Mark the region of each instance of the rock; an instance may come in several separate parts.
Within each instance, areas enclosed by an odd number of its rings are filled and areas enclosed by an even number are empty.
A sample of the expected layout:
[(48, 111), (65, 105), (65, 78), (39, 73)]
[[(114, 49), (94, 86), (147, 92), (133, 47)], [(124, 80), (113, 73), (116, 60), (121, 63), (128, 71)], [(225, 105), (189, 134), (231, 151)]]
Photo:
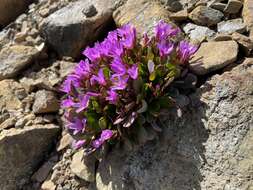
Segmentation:
[[(251, 31), (252, 33), (253, 35), (253, 4), (253, 0), (244, 0), (244, 4), (242, 13), (243, 19), (247, 26), (249, 31)], [(253, 36), (252, 34), (252, 38)]]
[(94, 182), (95, 180), (95, 166), (96, 158), (91, 155), (85, 155), (84, 151), (82, 150), (83, 151), (79, 151), (73, 155), (72, 161), (70, 167), (72, 172), (79, 177), (84, 180), (90, 182)]
[(56, 188), (56, 186), (52, 181), (48, 180), (44, 182), (41, 186), (41, 190), (55, 190)]
[(39, 53), (36, 48), (29, 46), (18, 45), (14, 45), (14, 46), (3, 48), (0, 53), (1, 60), (0, 69), (0, 80), (2, 80), (8, 78), (15, 77), (19, 72), (21, 70), (31, 64), (38, 55)]
[(41, 91), (36, 92), (35, 96), (35, 100), (33, 106), (33, 112), (36, 114), (45, 113), (56, 112), (58, 111), (60, 107), (59, 106), (59, 102), (54, 93), (50, 91), (43, 90), (39, 90)]
[(211, 8), (210, 7), (202, 6), (198, 6), (189, 14), (189, 18), (195, 22), (197, 24), (207, 26), (211, 26), (215, 25), (220, 22), (223, 17), (224, 16), (222, 12)]
[(23, 89), (23, 86), (19, 83), (15, 81), (10, 79), (8, 79), (0, 81), (0, 89), (4, 89), (5, 90), (0, 90), (0, 109), (1, 111), (4, 107), (5, 108), (8, 110), (17, 110), (21, 108), (22, 107), (22, 103), (16, 94), (18, 93), (16, 93), (19, 89)]
[(244, 24), (242, 19), (240, 18), (236, 19), (234, 19), (226, 21), (221, 21), (223, 22), (218, 23), (218, 29), (217, 29), (219, 33), (222, 33), (231, 34), (235, 32), (237, 32), (242, 33), (246, 31), (246, 25)]
[(185, 9), (181, 11), (179, 11), (170, 15), (170, 19), (171, 19), (178, 22), (184, 21), (188, 19), (188, 11)]
[(9, 128), (14, 127), (14, 126), (16, 122), (16, 118), (12, 117), (5, 120), (5, 121), (0, 124), (0, 131), (4, 129), (8, 129)]
[(194, 55), (190, 61), (190, 70), (194, 72), (195, 74), (200, 75), (204, 75), (211, 72), (222, 68), (236, 61), (238, 52), (238, 44), (234, 41), (220, 41), (216, 42), (208, 42), (202, 43), (200, 47), (196, 53)]
[(232, 36), (233, 40), (237, 41), (240, 46), (247, 57), (248, 56), (249, 56), (251, 52), (253, 49), (253, 39), (250, 38), (244, 35), (237, 33), (233, 33)]
[(251, 65), (241, 65), (229, 72), (212, 77), (211, 80), (204, 84), (198, 92), (191, 96), (198, 99), (198, 103), (185, 112), (183, 117), (179, 120), (168, 117), (164, 122), (166, 129), (159, 141), (154, 141), (142, 146), (137, 150), (132, 152), (125, 152), (120, 149), (114, 149), (98, 166), (96, 178), (96, 189), (100, 190), (129, 189), (143, 189), (147, 190), (160, 189), (182, 190), (191, 189), (224, 189), (228, 190), (241, 189), (247, 189), (252, 183), (251, 179), (253, 154), (252, 143), (252, 122), (253, 100), (252, 93), (253, 77), (252, 62)]
[(26, 10), (28, 6), (32, 1), (30, 0), (23, 1), (17, 0), (2, 0), (0, 4), (0, 25), (3, 26), (7, 25), (8, 24), (15, 19), (15, 18)]
[(45, 181), (54, 165), (54, 163), (49, 161), (45, 163), (39, 168), (39, 170), (34, 173), (31, 179), (33, 180), (41, 183), (41, 182)]
[(72, 136), (68, 133), (67, 133), (65, 134), (64, 134), (59, 142), (58, 146), (57, 147), (57, 151), (59, 152), (65, 149), (70, 145), (72, 145), (70, 144), (74, 141), (73, 140)]
[(22, 185), (27, 182), (28, 179), (42, 160), (45, 155), (50, 148), (59, 130), (59, 127), (54, 125), (40, 125), (36, 126), (27, 127), (24, 129), (12, 129), (0, 132), (0, 183), (2, 189), (21, 189)]
[(35, 115), (31, 113), (32, 114), (27, 114), (29, 115), (24, 116), (18, 120), (16, 121), (15, 126), (17, 128), (21, 128), (25, 126), (26, 124), (27, 123), (33, 121), (35, 119)]
[[(105, 5), (104, 1), (100, 2), (97, 0), (91, 3), (91, 1), (87, 0), (79, 0), (71, 3), (67, 6), (55, 12), (47, 17), (41, 29), (42, 34), (46, 38), (47, 42), (60, 56), (64, 56), (77, 57), (81, 55), (81, 50), (92, 42), (96, 41), (105, 29), (107, 27), (111, 24), (112, 20), (112, 8)], [(93, 16), (89, 15), (84, 16), (90, 7), (93, 7), (93, 13), (96, 8), (96, 14), (92, 13)]]
[(183, 31), (189, 36), (192, 41), (197, 41), (201, 42), (209, 38), (210, 38), (215, 35), (215, 31), (212, 30), (207, 27), (201, 26), (196, 25), (191, 23), (187, 23), (183, 28)]
[(232, 36), (227, 34), (218, 34), (211, 40), (216, 41), (231, 41), (232, 40)]
[(239, 0), (229, 0), (227, 5), (224, 10), (224, 12), (230, 13), (231, 14), (235, 14), (239, 12), (243, 5), (243, 2)]
[(183, 8), (183, 6), (179, 0), (161, 0), (162, 4), (164, 4), (167, 10), (168, 9), (169, 11), (176, 12), (181, 11)]
[(209, 6), (212, 8), (223, 12), (226, 7), (226, 4), (222, 3), (214, 3)]
[(128, 0), (124, 5), (120, 7), (113, 13), (113, 17), (117, 26), (121, 26), (125, 24), (130, 23), (134, 25), (137, 29), (139, 32), (139, 34), (142, 34), (143, 32), (152, 33), (155, 25), (157, 24), (159, 20), (163, 20), (167, 22), (170, 22), (169, 17), (169, 12), (165, 9), (163, 8), (161, 4), (155, 1), (145, 0)]

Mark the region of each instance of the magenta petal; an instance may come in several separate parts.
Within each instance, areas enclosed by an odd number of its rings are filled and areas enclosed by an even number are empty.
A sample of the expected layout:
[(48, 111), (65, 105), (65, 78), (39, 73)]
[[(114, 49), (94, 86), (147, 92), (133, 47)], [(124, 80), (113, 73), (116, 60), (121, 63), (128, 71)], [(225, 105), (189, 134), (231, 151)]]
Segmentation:
[(72, 144), (72, 146), (74, 149), (78, 149), (82, 147), (85, 143), (87, 141), (83, 140), (76, 140), (78, 141), (74, 140)]
[(97, 149), (98, 148), (104, 143), (104, 142), (99, 139), (95, 139), (97, 140), (92, 141), (92, 146)]
[(80, 102), (75, 104), (75, 105), (78, 109), (77, 108), (76, 112), (79, 113), (84, 110), (89, 106), (89, 102), (90, 96), (86, 95), (84, 95), (84, 96), (80, 98)]
[(113, 132), (111, 130), (107, 129), (105, 130), (103, 130), (100, 137), (100, 140), (103, 141), (109, 140), (113, 135)]
[(128, 73), (131, 78), (135, 80), (137, 79), (138, 75), (138, 67), (136, 63), (135, 65), (133, 65), (129, 70), (128, 68)]

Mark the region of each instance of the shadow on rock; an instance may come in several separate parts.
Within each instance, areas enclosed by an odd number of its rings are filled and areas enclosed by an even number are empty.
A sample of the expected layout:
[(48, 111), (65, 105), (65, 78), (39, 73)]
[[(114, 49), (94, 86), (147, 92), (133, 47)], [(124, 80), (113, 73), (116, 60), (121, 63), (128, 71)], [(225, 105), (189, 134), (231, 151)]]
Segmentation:
[[(208, 138), (208, 131), (205, 127), (202, 120), (204, 120), (206, 107), (200, 100), (201, 93), (195, 93), (191, 97), (193, 105), (186, 107), (181, 118), (177, 118), (173, 113), (161, 119), (164, 126), (163, 132), (160, 134), (158, 139), (151, 141), (140, 147), (136, 150), (131, 152), (127, 152), (123, 149), (116, 149), (107, 155), (107, 156), (99, 165), (96, 178), (96, 187), (93, 189), (114, 190), (170, 190), (201, 190), (200, 183), (202, 179), (200, 168), (203, 162), (205, 162), (205, 149), (204, 144)], [(201, 90), (201, 92), (212, 90), (212, 87), (207, 85), (206, 88)]]

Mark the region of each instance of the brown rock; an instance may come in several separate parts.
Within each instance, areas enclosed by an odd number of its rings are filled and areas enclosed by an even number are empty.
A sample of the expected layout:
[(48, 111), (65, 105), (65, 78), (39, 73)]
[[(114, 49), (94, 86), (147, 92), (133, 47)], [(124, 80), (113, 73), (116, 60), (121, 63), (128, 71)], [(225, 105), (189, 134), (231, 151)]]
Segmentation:
[(199, 75), (203, 75), (222, 68), (236, 61), (238, 52), (238, 44), (234, 41), (221, 41), (217, 42), (210, 42), (202, 43), (200, 47), (190, 61), (190, 69), (195, 73)]
[(53, 125), (37, 125), (35, 126), (27, 127), (23, 129), (15, 129), (5, 130), (0, 133), (0, 179), (1, 189), (21, 189), (22, 185), (27, 182), (27, 181), (38, 165), (43, 159), (47, 152), (50, 148), (58, 133), (60, 127)]
[(37, 114), (44, 113), (57, 112), (59, 109), (59, 102), (54, 93), (50, 91), (42, 90), (41, 90), (37, 92), (35, 96), (35, 100), (33, 106), (33, 112)]
[(38, 56), (39, 52), (36, 48), (30, 46), (16, 45), (15, 46), (7, 47), (2, 49), (0, 53), (1, 60), (0, 69), (0, 80), (8, 78), (15, 77), (21, 69), (31, 64), (36, 57)]
[(7, 119), (2, 123), (0, 125), (0, 131), (4, 129), (8, 129), (9, 128), (14, 127), (14, 126), (16, 122), (16, 118), (12, 117)]
[(113, 17), (117, 26), (121, 26), (125, 24), (130, 23), (134, 25), (140, 33), (141, 34), (144, 32), (152, 33), (154, 27), (158, 22), (158, 21), (162, 19), (167, 22), (170, 22), (169, 17), (169, 12), (165, 9), (164, 9), (162, 5), (156, 1), (144, 0), (128, 0), (124, 5), (119, 8), (113, 13)]
[(198, 6), (189, 14), (189, 18), (195, 22), (195, 23), (200, 25), (211, 26), (215, 25), (219, 22), (220, 22), (223, 17), (224, 16), (222, 12), (211, 8), (210, 7), (202, 6)]
[(231, 41), (232, 40), (232, 36), (227, 34), (220, 34), (216, 35), (213, 39), (213, 41)]
[(16, 93), (19, 89), (23, 89), (23, 86), (22, 86), (17, 82), (13, 80), (9, 79), (4, 80), (0, 81), (0, 109), (1, 111), (4, 107), (5, 108), (8, 110), (17, 110), (21, 108), (22, 106), (22, 104), (20, 100), (16, 94), (18, 93)]
[(242, 14), (243, 16), (244, 22), (245, 22), (247, 26), (249, 31), (253, 30), (253, 0), (244, 0), (244, 5)]
[(2, 25), (3, 26), (8, 24), (12, 21), (19, 15), (23, 12), (25, 11), (28, 6), (32, 1), (30, 0), (21, 1), (19, 0), (1, 0), (0, 7), (0, 25)]
[(251, 52), (253, 49), (253, 39), (250, 38), (246, 36), (239, 33), (233, 33), (232, 36), (233, 40), (237, 41), (242, 49), (246, 56), (249, 56)]
[(44, 182), (41, 186), (41, 190), (55, 190), (56, 188), (56, 186), (52, 181), (48, 180)]
[(73, 139), (71, 135), (67, 133), (65, 134), (64, 134), (59, 142), (58, 146), (57, 147), (57, 151), (61, 151), (65, 149), (72, 143)]
[(183, 21), (188, 19), (188, 11), (185, 9), (181, 11), (179, 11), (170, 15), (170, 18), (173, 20), (178, 22)]
[(240, 0), (229, 0), (227, 5), (224, 10), (226, 12), (231, 14), (235, 14), (239, 12), (243, 5), (243, 2)]

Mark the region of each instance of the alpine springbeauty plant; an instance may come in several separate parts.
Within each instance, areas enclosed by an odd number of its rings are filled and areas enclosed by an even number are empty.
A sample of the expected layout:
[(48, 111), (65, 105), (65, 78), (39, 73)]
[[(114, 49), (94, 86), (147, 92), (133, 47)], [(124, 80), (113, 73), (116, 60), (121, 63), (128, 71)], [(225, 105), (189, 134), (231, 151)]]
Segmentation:
[(67, 121), (66, 127), (75, 139), (73, 145), (76, 149), (83, 147), (90, 152), (100, 148), (105, 143), (114, 143), (126, 139), (135, 139), (139, 131), (149, 127), (159, 131), (160, 130), (157, 124), (157, 119), (162, 111), (175, 106), (176, 102), (169, 93), (168, 90), (173, 81), (180, 77), (182, 71), (187, 65), (189, 59), (198, 48), (185, 41), (178, 42), (176, 38), (180, 30), (162, 21), (160, 21), (155, 28), (154, 35), (150, 37), (145, 33), (141, 39), (137, 39), (136, 30), (132, 25), (126, 25), (109, 33), (106, 39), (100, 43), (95, 43), (94, 47), (88, 47), (82, 52), (86, 58), (79, 63), (71, 74), (67, 77), (60, 90), (67, 94), (61, 104), (65, 111), (65, 117)]

